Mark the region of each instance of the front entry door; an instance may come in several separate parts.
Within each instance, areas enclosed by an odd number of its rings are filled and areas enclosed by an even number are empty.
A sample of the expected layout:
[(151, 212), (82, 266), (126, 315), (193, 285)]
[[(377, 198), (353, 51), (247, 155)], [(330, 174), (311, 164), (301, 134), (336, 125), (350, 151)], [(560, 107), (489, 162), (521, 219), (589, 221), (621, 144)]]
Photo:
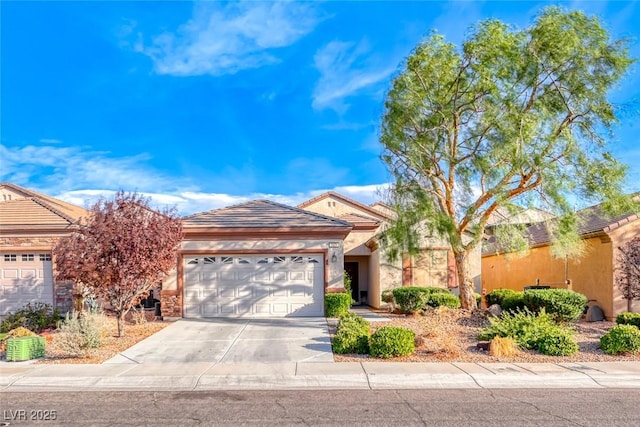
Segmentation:
[(345, 262), (344, 266), (346, 274), (351, 278), (351, 291), (352, 297), (356, 304), (360, 304), (359, 285), (359, 275), (358, 277), (359, 263), (357, 262)]

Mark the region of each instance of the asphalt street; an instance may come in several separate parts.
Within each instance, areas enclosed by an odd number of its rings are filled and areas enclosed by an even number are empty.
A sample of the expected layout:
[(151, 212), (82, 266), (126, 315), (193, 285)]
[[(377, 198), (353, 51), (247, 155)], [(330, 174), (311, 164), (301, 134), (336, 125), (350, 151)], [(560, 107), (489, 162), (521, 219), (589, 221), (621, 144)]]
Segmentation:
[(640, 426), (640, 389), (561, 389), (455, 390), (357, 390), (249, 391), (125, 392), (2, 393), (1, 402), (4, 426), (38, 425), (57, 426), (180, 426), (204, 425), (208, 426), (277, 425), (374, 426), (632, 426)]

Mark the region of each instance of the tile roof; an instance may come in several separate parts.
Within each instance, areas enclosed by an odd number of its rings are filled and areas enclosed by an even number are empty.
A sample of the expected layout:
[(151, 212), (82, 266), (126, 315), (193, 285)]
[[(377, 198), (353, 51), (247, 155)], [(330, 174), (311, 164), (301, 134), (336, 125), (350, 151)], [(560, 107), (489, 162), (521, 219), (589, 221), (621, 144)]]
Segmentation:
[(267, 200), (256, 200), (214, 210), (190, 215), (183, 218), (184, 228), (195, 227), (220, 228), (262, 228), (285, 229), (296, 228), (301, 229), (318, 227), (323, 228), (328, 227), (346, 229), (350, 229), (352, 225), (346, 221)]
[(65, 228), (78, 221), (82, 217), (89, 213), (84, 209), (60, 200), (25, 189), (14, 184), (6, 183), (0, 183), (0, 188), (10, 189), (17, 197), (10, 200), (0, 200), (0, 226), (4, 230), (12, 229), (17, 230), (26, 229), (24, 230), (59, 228)]
[[(605, 213), (601, 205), (589, 207), (577, 212), (579, 220), (579, 225), (578, 229), (581, 236), (586, 236), (599, 233), (605, 233), (625, 223), (639, 219), (638, 214), (634, 214), (629, 212), (615, 216), (611, 216)], [(550, 221), (535, 224), (527, 228), (530, 244), (534, 246), (549, 243), (551, 242), (551, 235), (549, 229)]]
[(381, 223), (381, 221), (375, 219), (367, 216), (354, 213), (348, 213), (343, 215), (339, 216), (339, 219), (346, 221), (352, 224), (357, 227), (360, 226), (377, 228)]

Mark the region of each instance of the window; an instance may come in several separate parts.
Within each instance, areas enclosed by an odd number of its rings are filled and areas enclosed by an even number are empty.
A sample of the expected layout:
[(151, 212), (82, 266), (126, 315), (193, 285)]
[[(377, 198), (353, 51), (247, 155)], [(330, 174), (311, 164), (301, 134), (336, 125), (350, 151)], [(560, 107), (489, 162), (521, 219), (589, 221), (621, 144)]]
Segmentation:
[(214, 257), (204, 257), (204, 264), (212, 264), (216, 262), (216, 258)]
[(22, 254), (21, 258), (23, 262), (26, 261), (34, 261), (35, 257), (34, 254)]
[(233, 257), (221, 257), (220, 261), (221, 261), (222, 264), (233, 264)]
[(197, 264), (199, 263), (199, 259), (197, 258), (193, 259), (191, 259), (187, 261), (187, 264)]
[(307, 262), (310, 263), (318, 263), (318, 260), (313, 258), (314, 257), (307, 257)]
[(276, 264), (280, 264), (285, 262), (286, 260), (286, 258), (281, 256), (277, 256), (273, 258), (273, 263)]
[(7, 262), (17, 262), (17, 255), (15, 254), (5, 254), (4, 257), (4, 261)]
[(250, 264), (250, 260), (246, 258), (240, 257), (238, 259), (238, 263), (241, 264)]
[(51, 255), (52, 254), (39, 254), (39, 260), (42, 261), (50, 261), (52, 260)]
[(260, 259), (256, 262), (259, 264), (267, 264), (269, 261), (267, 257), (265, 257)]
[(303, 257), (299, 256), (292, 256), (291, 259), (292, 262), (295, 263), (302, 263), (304, 262)]

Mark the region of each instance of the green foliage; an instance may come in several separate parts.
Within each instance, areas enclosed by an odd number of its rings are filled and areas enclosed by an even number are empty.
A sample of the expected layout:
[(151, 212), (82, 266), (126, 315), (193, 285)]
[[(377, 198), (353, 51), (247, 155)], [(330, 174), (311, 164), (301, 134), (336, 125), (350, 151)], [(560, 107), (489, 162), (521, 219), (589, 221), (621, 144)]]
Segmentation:
[(503, 311), (515, 311), (520, 310), (525, 308), (524, 299), (524, 292), (516, 292), (514, 293), (505, 295), (502, 300), (501, 307)]
[(426, 304), (429, 306), (434, 307), (445, 306), (451, 308), (460, 308), (460, 299), (456, 296), (450, 293), (443, 293), (437, 292), (429, 295)]
[(640, 313), (623, 312), (617, 315), (616, 319), (616, 323), (622, 325), (632, 325), (640, 328)]
[(526, 307), (535, 312), (545, 309), (546, 312), (551, 315), (558, 321), (569, 322), (578, 320), (582, 315), (587, 301), (587, 297), (580, 293), (565, 289), (538, 289), (536, 290), (525, 290), (523, 296), (523, 300)]
[(386, 303), (392, 304), (395, 302), (392, 289), (387, 289), (381, 292), (381, 300)]
[(325, 317), (339, 317), (344, 314), (347, 313), (352, 303), (351, 294), (341, 292), (339, 293), (327, 293), (324, 300), (325, 306)]
[(495, 304), (502, 305), (503, 299), (508, 296), (511, 296), (518, 293), (511, 289), (495, 289), (487, 294), (485, 297), (488, 306)]
[(401, 287), (393, 289), (393, 295), (396, 303), (402, 313), (411, 314), (418, 312), (424, 308), (431, 294), (430, 290), (424, 287)]
[(353, 313), (348, 313), (341, 316), (336, 331), (333, 341), (333, 351), (339, 354), (355, 353), (360, 354), (367, 354), (369, 351), (369, 339), (371, 332), (369, 323), (361, 317)]
[(106, 318), (102, 313), (85, 312), (80, 315), (75, 311), (70, 314), (68, 314), (60, 325), (58, 334), (56, 336), (56, 341), (62, 350), (73, 356), (82, 356), (94, 349), (99, 348), (102, 343), (103, 334), (105, 329)]
[(390, 326), (384, 326), (375, 331), (370, 340), (370, 355), (374, 357), (387, 358), (402, 356), (412, 354), (415, 350), (415, 333), (408, 329), (400, 327)]
[(433, 294), (450, 294), (450, 291), (447, 289), (439, 287), (424, 287), (424, 289), (426, 289), (428, 293)]
[(345, 290), (346, 293), (350, 295), (352, 294), (352, 280), (347, 271), (343, 271), (343, 283)]
[(0, 324), (0, 332), (6, 332), (19, 327), (24, 327), (36, 333), (48, 328), (54, 328), (61, 317), (58, 311), (53, 309), (51, 305), (39, 302), (34, 303), (28, 303), (22, 308), (17, 311), (8, 314)]
[[(382, 157), (394, 179), (389, 201), (397, 216), (380, 239), (390, 257), (416, 252), (426, 232), (448, 240), (454, 254), (457, 270), (461, 275), (460, 294), (466, 296), (473, 293), (472, 271), (468, 267), (468, 255), (483, 241), (483, 228), (497, 208), (506, 206), (537, 207), (553, 212), (558, 219), (549, 228), (557, 256), (579, 253), (578, 221), (571, 202), (576, 197), (590, 201), (603, 201), (605, 210), (621, 213), (633, 205), (625, 194), (626, 167), (610, 155), (609, 134), (616, 125), (615, 109), (608, 99), (609, 91), (617, 85), (633, 62), (629, 54), (629, 40), (613, 40), (599, 18), (579, 11), (548, 7), (543, 10), (529, 27), (514, 27), (494, 19), (483, 21), (473, 27), (459, 46), (446, 41), (442, 35), (432, 34), (419, 43), (404, 63), (387, 94), (380, 135), (384, 149)], [(509, 232), (496, 234), (499, 249), (525, 247), (524, 226), (509, 226)]]
[(579, 349), (579, 345), (574, 339), (572, 330), (566, 329), (562, 329), (558, 328), (549, 331), (545, 334), (541, 336), (536, 345), (537, 350), (542, 354), (554, 356), (568, 356), (577, 353)]
[(475, 292), (474, 297), (475, 295), (476, 305), (478, 308), (481, 307), (482, 297), (482, 295), (478, 293), (476, 293)]
[(636, 353), (640, 351), (640, 329), (631, 325), (616, 325), (609, 330), (606, 334), (601, 337), (600, 342), (601, 349), (607, 354), (614, 355), (621, 353)]
[(512, 338), (523, 348), (539, 351), (541, 353), (551, 355), (568, 355), (576, 352), (579, 348), (573, 337), (573, 332), (570, 328), (557, 324), (550, 315), (546, 313), (543, 308), (538, 314), (526, 309), (513, 312), (506, 312), (499, 318), (490, 318), (491, 325), (483, 330), (478, 337), (482, 340), (490, 340), (496, 336)]

